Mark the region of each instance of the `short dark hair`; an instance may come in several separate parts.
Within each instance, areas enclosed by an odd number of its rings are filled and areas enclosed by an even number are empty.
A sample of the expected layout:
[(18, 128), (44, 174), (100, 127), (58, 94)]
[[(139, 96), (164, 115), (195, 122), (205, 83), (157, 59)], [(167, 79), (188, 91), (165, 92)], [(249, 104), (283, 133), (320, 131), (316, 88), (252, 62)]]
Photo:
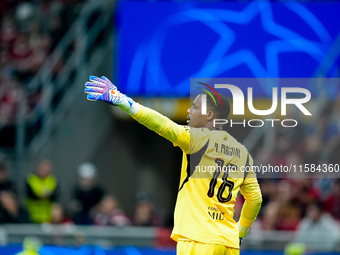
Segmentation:
[[(221, 100), (221, 102), (220, 101), (216, 94), (212, 93), (213, 98), (209, 95), (206, 93), (204, 92), (199, 95), (205, 94), (206, 96), (207, 94), (207, 105), (209, 105), (217, 114), (218, 118), (228, 119), (230, 112), (230, 105), (228, 99), (223, 95), (219, 93), (217, 93)], [(216, 105), (213, 99), (214, 98), (216, 102)]]

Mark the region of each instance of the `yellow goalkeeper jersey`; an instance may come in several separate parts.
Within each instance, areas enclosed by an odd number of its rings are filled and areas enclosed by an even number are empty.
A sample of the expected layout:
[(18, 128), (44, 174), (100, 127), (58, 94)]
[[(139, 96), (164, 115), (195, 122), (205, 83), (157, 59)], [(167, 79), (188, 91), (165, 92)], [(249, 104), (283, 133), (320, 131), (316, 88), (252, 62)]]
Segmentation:
[(183, 152), (183, 158), (179, 189), (174, 216), (174, 228), (171, 236), (176, 242), (180, 239), (188, 239), (202, 243), (219, 244), (233, 248), (239, 248), (239, 233), (237, 225), (233, 218), (235, 201), (239, 190), (246, 200), (241, 213), (240, 224), (247, 229), (256, 218), (261, 204), (261, 192), (255, 174), (251, 169), (253, 160), (245, 147), (225, 131), (202, 128), (195, 128), (179, 125), (157, 112), (140, 105), (139, 111), (133, 116), (137, 121), (171, 141), (175, 146), (179, 146)]

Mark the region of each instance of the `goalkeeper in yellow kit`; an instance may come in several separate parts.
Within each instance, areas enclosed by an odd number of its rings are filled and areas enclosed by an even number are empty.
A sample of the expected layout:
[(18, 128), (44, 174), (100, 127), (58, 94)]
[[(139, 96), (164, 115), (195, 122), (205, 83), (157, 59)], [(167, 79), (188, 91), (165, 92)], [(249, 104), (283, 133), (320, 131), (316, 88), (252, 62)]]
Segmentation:
[[(252, 170), (253, 160), (246, 148), (228, 133), (222, 130), (222, 125), (214, 125), (214, 119), (227, 119), (230, 109), (227, 99), (220, 94), (221, 105), (214, 104), (212, 100), (207, 100), (207, 115), (201, 115), (201, 102), (202, 94), (197, 96), (188, 112), (188, 126), (179, 125), (157, 112), (139, 104), (120, 92), (106, 77), (100, 77), (90, 76), (90, 81), (85, 83), (85, 92), (89, 101), (104, 101), (119, 107), (128, 113), (137, 121), (170, 141), (183, 150), (183, 157), (182, 168), (178, 195), (174, 215), (174, 227), (171, 238), (177, 241), (177, 255), (188, 255), (239, 254), (239, 248), (242, 240), (258, 214), (262, 200), (261, 192), (255, 174)], [(233, 218), (235, 201), (239, 190), (245, 199), (239, 222), (236, 223)]]

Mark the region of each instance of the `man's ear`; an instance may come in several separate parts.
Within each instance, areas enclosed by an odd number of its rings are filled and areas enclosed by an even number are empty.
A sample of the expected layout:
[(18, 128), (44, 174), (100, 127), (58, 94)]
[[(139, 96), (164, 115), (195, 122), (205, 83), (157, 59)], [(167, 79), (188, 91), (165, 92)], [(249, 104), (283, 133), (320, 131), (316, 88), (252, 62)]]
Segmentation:
[(215, 112), (213, 111), (208, 111), (207, 114), (207, 120), (210, 121), (214, 119), (215, 117)]

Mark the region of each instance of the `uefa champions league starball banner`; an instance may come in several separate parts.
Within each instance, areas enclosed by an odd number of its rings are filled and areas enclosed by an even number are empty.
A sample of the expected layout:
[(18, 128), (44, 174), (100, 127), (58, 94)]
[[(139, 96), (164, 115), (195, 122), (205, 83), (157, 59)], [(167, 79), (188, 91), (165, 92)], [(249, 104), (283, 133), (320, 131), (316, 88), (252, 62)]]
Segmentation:
[[(339, 77), (340, 31), (339, 20), (340, 2), (293, 2), (249, 1), (245, 3), (237, 2), (144, 2), (122, 1), (117, 4), (115, 55), (117, 62), (114, 69), (115, 82), (120, 85), (121, 92), (134, 96), (190, 97), (189, 78), (205, 78), (209, 77), (220, 78), (230, 77), (245, 78), (271, 78), (275, 77), (298, 78)], [(254, 98), (271, 97), (272, 85), (261, 84), (252, 91)], [(333, 100), (337, 97), (334, 86), (328, 86), (324, 88), (327, 98)], [(310, 84), (301, 84), (312, 93), (312, 98), (318, 89)], [(247, 88), (242, 82), (239, 87), (244, 93)]]

